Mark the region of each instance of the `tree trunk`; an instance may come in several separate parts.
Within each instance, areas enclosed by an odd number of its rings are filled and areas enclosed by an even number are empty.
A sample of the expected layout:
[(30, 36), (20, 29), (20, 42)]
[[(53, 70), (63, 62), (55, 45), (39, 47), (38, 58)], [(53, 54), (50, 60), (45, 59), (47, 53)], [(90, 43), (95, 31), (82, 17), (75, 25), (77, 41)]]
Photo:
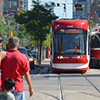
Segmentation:
[(37, 60), (38, 65), (39, 64), (40, 52), (39, 53), (40, 49), (39, 43), (37, 46), (38, 51)]
[(39, 52), (40, 55), (39, 60), (39, 64), (41, 64), (41, 55), (42, 43), (40, 43), (40, 50), (39, 48), (40, 52), (39, 50), (40, 54)]

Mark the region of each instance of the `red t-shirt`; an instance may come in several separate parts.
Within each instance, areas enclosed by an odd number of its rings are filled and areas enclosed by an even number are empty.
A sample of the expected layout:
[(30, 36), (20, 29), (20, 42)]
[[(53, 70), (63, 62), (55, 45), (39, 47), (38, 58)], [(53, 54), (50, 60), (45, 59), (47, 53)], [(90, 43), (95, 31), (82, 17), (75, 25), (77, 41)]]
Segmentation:
[[(23, 82), (22, 73), (24, 73), (30, 71), (30, 67), (27, 57), (23, 54), (21, 53), (17, 50), (13, 50), (9, 49), (11, 50), (7, 50), (6, 57), (2, 60), (0, 68), (2, 70), (1, 75), (2, 83), (3, 83), (5, 82), (3, 81), (7, 78), (11, 78), (15, 80), (15, 86), (16, 92), (20, 91), (24, 91), (24, 87)], [(4, 85), (2, 84), (2, 88), (4, 91)]]

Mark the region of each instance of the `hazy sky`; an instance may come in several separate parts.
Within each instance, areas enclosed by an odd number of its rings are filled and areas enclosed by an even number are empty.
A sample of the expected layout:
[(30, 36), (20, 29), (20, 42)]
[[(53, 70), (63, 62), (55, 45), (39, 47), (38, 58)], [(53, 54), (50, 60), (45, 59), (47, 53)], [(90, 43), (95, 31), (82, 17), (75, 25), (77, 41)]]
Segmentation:
[[(70, 18), (72, 18), (72, 13), (73, 15), (72, 11), (73, 7), (72, 8), (73, 4), (73, 0), (40, 0), (42, 4), (43, 1), (43, 3), (51, 1), (51, 2), (55, 2), (55, 4), (60, 3), (62, 5), (58, 7), (56, 6), (55, 5), (54, 13), (58, 16), (60, 17), (58, 18), (67, 18), (65, 17)], [(29, 5), (28, 9), (31, 9), (32, 0), (28, 0), (28, 7)], [(66, 8), (67, 8), (65, 13), (64, 11), (64, 4), (66, 4)]]

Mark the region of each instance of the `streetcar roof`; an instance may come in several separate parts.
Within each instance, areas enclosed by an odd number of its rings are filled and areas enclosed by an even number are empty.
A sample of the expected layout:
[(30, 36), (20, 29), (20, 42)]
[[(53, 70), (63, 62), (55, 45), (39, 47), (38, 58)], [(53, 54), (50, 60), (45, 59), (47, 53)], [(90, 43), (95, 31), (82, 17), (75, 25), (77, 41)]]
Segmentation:
[(100, 34), (100, 32), (96, 31), (98, 32), (91, 32), (91, 36), (98, 34)]
[(63, 29), (65, 28), (66, 29), (69, 28), (67, 29), (72, 28), (83, 29), (88, 30), (88, 21), (86, 20), (53, 20), (52, 23), (52, 30), (64, 28)]

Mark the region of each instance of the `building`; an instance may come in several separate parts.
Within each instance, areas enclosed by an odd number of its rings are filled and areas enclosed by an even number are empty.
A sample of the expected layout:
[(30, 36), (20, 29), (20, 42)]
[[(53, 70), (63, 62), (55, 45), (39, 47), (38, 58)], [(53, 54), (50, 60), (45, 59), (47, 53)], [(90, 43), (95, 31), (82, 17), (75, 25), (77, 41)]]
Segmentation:
[[(15, 13), (18, 14), (18, 12), (19, 10), (24, 10), (24, 9), (27, 10), (28, 7), (26, 5), (28, 5), (28, 3), (27, 0), (3, 0), (3, 16), (5, 14), (9, 15), (9, 16), (14, 16)], [(24, 3), (26, 3), (24, 8)], [(25, 1), (25, 2), (24, 1)], [(25, 8), (26, 7), (26, 8)]]
[(2, 1), (3, 0), (0, 0), (0, 18), (3, 14), (1, 13), (3, 12)]
[(93, 3), (91, 4), (91, 8), (90, 12), (91, 16), (92, 17), (94, 22), (96, 23), (100, 23), (100, 0), (93, 0)]
[[(73, 0), (73, 18), (76, 19), (90, 19), (90, 10), (91, 0)], [(77, 10), (75, 6), (75, 4), (77, 4), (80, 3), (82, 8), (84, 9)]]
[[(73, 0), (73, 18), (76, 19), (82, 19), (80, 18), (84, 19), (88, 19), (87, 20), (91, 19), (96, 23), (100, 23), (100, 0)], [(82, 4), (83, 10), (76, 10), (75, 3), (81, 3)]]
[(28, 0), (24, 0), (24, 10), (28, 10)]

